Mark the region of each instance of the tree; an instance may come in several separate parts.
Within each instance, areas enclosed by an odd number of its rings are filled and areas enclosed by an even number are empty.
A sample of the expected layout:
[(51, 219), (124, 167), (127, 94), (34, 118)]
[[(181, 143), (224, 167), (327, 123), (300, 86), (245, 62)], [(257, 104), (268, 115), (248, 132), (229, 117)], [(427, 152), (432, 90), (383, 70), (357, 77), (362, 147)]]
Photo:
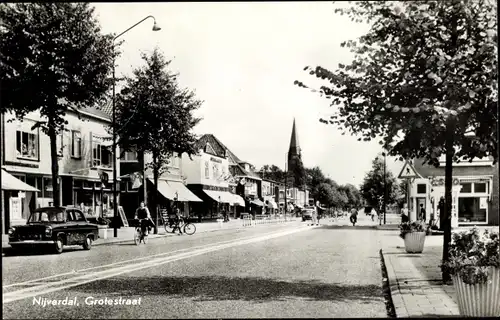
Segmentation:
[[(360, 188), (363, 198), (367, 201), (369, 205), (378, 209), (384, 197), (385, 190), (387, 193), (386, 204), (389, 205), (393, 204), (397, 201), (398, 195), (398, 184), (396, 179), (390, 171), (386, 171), (385, 180), (384, 177), (384, 162), (380, 157), (376, 157), (372, 162), (372, 168), (366, 175)], [(384, 185), (384, 180), (385, 182), (385, 188)]]
[(330, 207), (334, 206), (335, 198), (334, 191), (331, 185), (327, 183), (323, 182), (318, 185), (316, 189), (317, 189), (317, 194), (315, 199), (328, 207)]
[(304, 188), (306, 185), (307, 180), (306, 179), (306, 173), (305, 168), (302, 161), (300, 157), (298, 157), (295, 161), (295, 166), (294, 164), (292, 172), (293, 180), (293, 185), (298, 188)]
[(0, 106), (0, 113), (12, 111), (20, 121), (29, 113), (38, 110), (42, 119), (32, 129), (39, 128), (50, 138), (50, 148), (54, 206), (60, 206), (59, 175), (58, 155), (56, 143), (56, 136), (67, 127), (65, 116), (69, 111), (79, 112), (82, 108), (98, 105), (112, 83), (109, 79), (113, 58), (113, 35), (102, 35), (98, 22), (94, 15), (94, 8), (87, 3), (43, 3), (30, 3), (0, 4), (0, 19), (2, 23), (0, 30), (0, 50), (1, 54), (0, 73), (0, 81), (2, 85), (2, 102)]
[[(167, 61), (159, 49), (155, 48), (151, 55), (141, 54), (145, 65), (134, 70), (134, 76), (126, 79), (126, 84), (117, 98), (117, 113), (116, 130), (119, 136), (119, 145), (126, 150), (134, 148), (141, 154), (148, 153), (152, 154), (152, 162), (144, 164), (152, 169), (155, 187), (157, 188), (159, 176), (166, 171), (166, 166), (174, 153), (181, 155), (185, 153), (190, 156), (197, 153), (195, 145), (197, 139), (192, 129), (201, 120), (193, 116), (193, 112), (201, 106), (202, 102), (196, 99), (194, 92), (187, 89), (181, 89), (177, 82), (177, 75), (166, 70), (171, 61)], [(156, 192), (153, 192), (153, 205), (156, 222), (158, 222), (158, 218)], [(157, 226), (154, 231), (157, 233)]]
[[(315, 68), (306, 67), (310, 74), (329, 82), (315, 91), (332, 100), (332, 105), (341, 105), (329, 120), (321, 119), (322, 123), (331, 123), (362, 136), (358, 140), (368, 141), (378, 136), (384, 138), (381, 142), (390, 155), (408, 159), (421, 158), (430, 164), (439, 165), (438, 159), (441, 154), (446, 154), (445, 183), (445, 214), (443, 218), (445, 233), (443, 247), (443, 261), (448, 261), (448, 247), (451, 240), (451, 210), (452, 162), (489, 156), (497, 161), (497, 51), (497, 39), (496, 2), (485, 0), (470, 1), (464, 0), (447, 1), (408, 1), (402, 2), (362, 1), (347, 9), (335, 9), (338, 13), (348, 15), (353, 21), (370, 23), (371, 29), (357, 41), (350, 40), (340, 45), (349, 47), (356, 57), (350, 65), (339, 64), (339, 69), (333, 72), (319, 66)], [(443, 272), (443, 281), (449, 281), (449, 275)], [(296, 85), (307, 88), (301, 81), (295, 81)]]
[(360, 192), (354, 185), (350, 184), (345, 184), (347, 185), (340, 186), (340, 190), (342, 190), (346, 196), (347, 198), (347, 203), (346, 203), (348, 207), (353, 207), (358, 208), (362, 206), (362, 197)]
[(310, 190), (310, 197), (314, 199), (318, 199), (318, 186), (322, 183), (326, 183), (326, 178), (323, 173), (321, 169), (317, 166), (312, 168), (307, 168), (305, 169), (307, 181), (307, 185)]
[(259, 170), (259, 174), (260, 174), (262, 178), (266, 178), (277, 182), (283, 182), (284, 180), (284, 172), (278, 166), (274, 165), (265, 165)]

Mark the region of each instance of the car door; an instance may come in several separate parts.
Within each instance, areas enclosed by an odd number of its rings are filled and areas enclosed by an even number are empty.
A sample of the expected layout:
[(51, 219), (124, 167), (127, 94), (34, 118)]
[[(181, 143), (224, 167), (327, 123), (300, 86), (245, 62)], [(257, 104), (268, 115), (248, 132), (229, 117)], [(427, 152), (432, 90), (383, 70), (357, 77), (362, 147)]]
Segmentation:
[(74, 212), (74, 216), (77, 222), (78, 226), (78, 232), (82, 241), (84, 241), (88, 234), (93, 233), (96, 228), (95, 226), (87, 222), (87, 221), (82, 211), (75, 209)]
[(66, 233), (67, 245), (73, 245), (79, 242), (80, 239), (78, 229), (78, 224), (75, 218), (73, 209), (67, 209), (66, 212)]

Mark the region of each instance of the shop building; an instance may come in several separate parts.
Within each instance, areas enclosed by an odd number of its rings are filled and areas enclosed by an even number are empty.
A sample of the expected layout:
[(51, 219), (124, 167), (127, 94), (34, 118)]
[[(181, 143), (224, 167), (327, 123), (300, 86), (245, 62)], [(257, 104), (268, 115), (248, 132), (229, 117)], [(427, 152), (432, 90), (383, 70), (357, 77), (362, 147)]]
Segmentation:
[(272, 180), (263, 178), (262, 181), (262, 195), (265, 206), (265, 214), (274, 214), (278, 213), (279, 209), (278, 205), (279, 199), (279, 189), (276, 182)]
[(229, 162), (226, 149), (214, 135), (210, 134), (204, 134), (197, 142), (197, 146), (200, 154), (193, 156), (191, 160), (187, 155), (182, 155), (182, 165), (186, 178), (187, 188), (203, 201), (194, 204), (193, 208), (195, 215), (200, 217), (211, 218), (215, 217), (224, 210), (235, 216), (237, 208), (245, 205), (244, 199), (235, 194), (231, 193), (231, 189), (236, 189), (235, 182), (229, 170)]
[[(156, 217), (152, 206), (155, 189), (158, 208), (158, 214), (164, 213), (173, 214), (175, 209), (178, 208), (183, 216), (188, 217), (193, 215), (193, 207), (195, 202), (203, 202), (186, 187), (186, 176), (183, 174), (181, 157), (176, 152), (170, 158), (159, 178), (157, 189), (154, 183), (153, 171), (148, 167), (145, 171), (142, 169), (143, 163), (147, 164), (152, 162), (152, 154), (146, 153), (142, 159), (135, 150), (128, 150), (121, 155), (122, 189), (123, 197), (122, 204), (126, 216), (129, 220), (134, 218), (136, 209), (139, 207), (141, 201), (145, 201), (153, 217)], [(146, 179), (142, 176), (145, 175)]]
[[(113, 174), (112, 161), (112, 141), (107, 129), (111, 123), (110, 116), (98, 109), (90, 107), (80, 110), (80, 118), (75, 112), (68, 112), (65, 117), (68, 122), (67, 130), (58, 135), (57, 140), (59, 159), (59, 169), (60, 203), (64, 206), (71, 205), (80, 206), (89, 218), (112, 215), (113, 207), (112, 178)], [(2, 168), (11, 175), (37, 190), (32, 196), (21, 192), (23, 199), (14, 203), (20, 203), (19, 208), (12, 204), (12, 193), (3, 194), (2, 219), (4, 223), (4, 233), (12, 224), (24, 224), (30, 212), (36, 208), (44, 206), (51, 206), (53, 201), (50, 147), (50, 139), (38, 128), (32, 129), (34, 124), (43, 120), (38, 112), (32, 112), (21, 121), (17, 120), (14, 114), (8, 112), (2, 116)]]
[[(471, 162), (466, 161), (453, 164), (452, 205), (452, 227), (478, 225), (499, 225), (498, 170), (498, 163), (494, 165), (492, 159), (476, 159)], [(444, 209), (442, 203), (444, 196), (445, 160), (444, 155), (440, 160), (440, 167), (424, 165), (422, 160), (415, 160), (414, 165), (415, 170), (420, 177), (416, 178), (411, 184), (410, 193), (410, 217), (417, 217), (421, 207), (425, 208), (427, 222), (433, 215), (436, 219)]]

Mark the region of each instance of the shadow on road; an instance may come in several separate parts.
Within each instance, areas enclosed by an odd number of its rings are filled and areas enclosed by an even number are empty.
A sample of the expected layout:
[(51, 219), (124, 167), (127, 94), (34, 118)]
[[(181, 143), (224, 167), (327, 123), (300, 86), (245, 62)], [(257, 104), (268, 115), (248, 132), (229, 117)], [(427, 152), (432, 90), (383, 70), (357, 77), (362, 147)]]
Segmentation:
[[(3, 247), (2, 252), (6, 257), (23, 256), (46, 255), (55, 255), (55, 256), (59, 255), (54, 252), (53, 249), (40, 247), (41, 248), (33, 248), (19, 249), (17, 250), (10, 247), (4, 249)], [(75, 246), (73, 247), (65, 247), (62, 254), (67, 253), (85, 250), (80, 246)]]
[(333, 225), (321, 225), (315, 228), (320, 229), (344, 229), (363, 230), (376, 230), (376, 226), (355, 226), (349, 225), (345, 226)]
[(381, 287), (376, 285), (347, 285), (320, 283), (314, 280), (289, 282), (275, 279), (257, 278), (242, 278), (218, 276), (184, 277), (120, 277), (101, 280), (76, 287), (72, 289), (84, 293), (99, 293), (109, 297), (116, 296), (137, 296), (144, 297), (148, 295), (167, 295), (173, 298), (191, 298), (197, 301), (213, 301), (240, 300), (260, 302), (266, 302), (272, 300), (286, 301), (293, 297), (319, 301), (362, 301), (362, 303), (370, 303), (383, 300)]

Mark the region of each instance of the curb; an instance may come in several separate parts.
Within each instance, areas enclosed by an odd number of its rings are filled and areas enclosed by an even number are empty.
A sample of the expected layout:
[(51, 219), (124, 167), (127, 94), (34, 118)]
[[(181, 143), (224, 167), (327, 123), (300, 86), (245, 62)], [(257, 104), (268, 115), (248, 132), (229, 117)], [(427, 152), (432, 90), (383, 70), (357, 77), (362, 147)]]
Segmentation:
[(384, 298), (385, 300), (387, 315), (390, 318), (397, 318), (396, 310), (393, 302), (392, 293), (395, 288), (393, 289), (390, 284), (388, 273), (383, 253), (381, 248), (379, 252), (380, 254), (382, 278), (382, 285)]
[[(94, 243), (91, 245), (96, 246), (111, 245), (133, 241), (133, 239), (121, 239), (123, 240), (119, 240), (111, 242)], [(237, 230), (246, 229), (249, 227), (238, 227), (236, 228), (228, 228), (210, 229), (198, 232), (198, 233), (202, 233), (215, 232), (226, 230)], [(169, 233), (167, 234), (162, 234), (152, 235), (155, 236), (148, 239), (152, 239), (166, 237), (171, 237), (175, 235), (170, 233)], [(264, 224), (261, 225), (257, 225), (254, 227), (259, 226), (268, 226)]]
[(405, 303), (403, 299), (400, 291), (399, 282), (397, 278), (393, 267), (391, 261), (386, 262), (383, 254), (383, 250), (380, 248), (380, 254), (382, 262), (384, 265), (386, 270), (386, 274), (388, 289), (390, 295), (390, 299), (394, 312), (394, 318), (409, 318), (409, 316)]

